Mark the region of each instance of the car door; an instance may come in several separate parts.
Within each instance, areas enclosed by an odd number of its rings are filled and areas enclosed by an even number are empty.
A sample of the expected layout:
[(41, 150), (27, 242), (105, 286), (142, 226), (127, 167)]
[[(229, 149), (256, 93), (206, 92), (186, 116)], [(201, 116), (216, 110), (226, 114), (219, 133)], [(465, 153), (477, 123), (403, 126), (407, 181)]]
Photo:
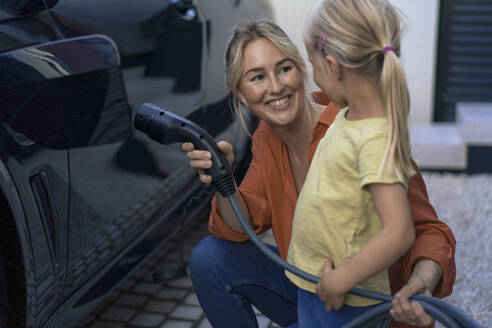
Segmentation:
[[(126, 140), (107, 142), (95, 131), (85, 145), (69, 150), (70, 185), (69, 226), (69, 267), (67, 281), (70, 288), (76, 288), (115, 261), (122, 254), (145, 236), (153, 225), (162, 218), (162, 209), (171, 208), (192, 190), (185, 190), (190, 181), (196, 179), (178, 145), (161, 146), (135, 130)], [(133, 116), (138, 106), (145, 101), (170, 110), (182, 116), (197, 115), (203, 110), (202, 95), (202, 24), (192, 3), (175, 1), (98, 0), (94, 1), (72, 1), (60, 1), (52, 10), (63, 24), (61, 29), (72, 36), (92, 32), (102, 33), (113, 38), (120, 53), (122, 81)], [(109, 117), (98, 132), (110, 135), (117, 126)]]
[[(69, 244), (71, 181), (69, 162), (70, 149), (92, 145), (112, 144), (126, 140), (131, 130), (129, 109), (119, 73), (119, 58), (113, 41), (103, 35), (93, 35), (41, 43), (5, 52), (0, 55), (0, 89), (2, 96), (2, 105), (0, 109), (2, 144), (2, 159), (10, 173), (23, 206), (26, 222), (16, 221), (23, 249), (24, 259), (18, 259), (25, 265), (28, 317), (41, 322), (63, 301), (67, 293), (66, 274)], [(20, 41), (15, 29), (2, 29), (15, 40)], [(25, 36), (25, 31), (21, 30), (20, 36)], [(111, 122), (112, 129), (105, 128)]]

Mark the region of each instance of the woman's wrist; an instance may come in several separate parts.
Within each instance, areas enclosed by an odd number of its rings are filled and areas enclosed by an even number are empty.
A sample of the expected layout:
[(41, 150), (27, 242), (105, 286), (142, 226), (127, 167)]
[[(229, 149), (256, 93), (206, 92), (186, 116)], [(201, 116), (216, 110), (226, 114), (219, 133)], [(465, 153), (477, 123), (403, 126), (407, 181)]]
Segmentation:
[(440, 265), (436, 262), (427, 258), (423, 258), (416, 262), (413, 270), (411, 275), (410, 280), (415, 279), (420, 279), (424, 285), (426, 289), (423, 293), (431, 294), (441, 279), (442, 277), (442, 269)]

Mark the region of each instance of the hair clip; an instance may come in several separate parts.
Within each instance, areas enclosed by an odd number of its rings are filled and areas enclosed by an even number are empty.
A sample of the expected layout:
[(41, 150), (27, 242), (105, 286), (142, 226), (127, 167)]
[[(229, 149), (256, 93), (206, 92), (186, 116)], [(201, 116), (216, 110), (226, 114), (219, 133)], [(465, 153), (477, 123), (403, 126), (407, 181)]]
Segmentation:
[(324, 47), (326, 43), (328, 37), (328, 33), (326, 32), (319, 38), (317, 46), (318, 51), (323, 52)]

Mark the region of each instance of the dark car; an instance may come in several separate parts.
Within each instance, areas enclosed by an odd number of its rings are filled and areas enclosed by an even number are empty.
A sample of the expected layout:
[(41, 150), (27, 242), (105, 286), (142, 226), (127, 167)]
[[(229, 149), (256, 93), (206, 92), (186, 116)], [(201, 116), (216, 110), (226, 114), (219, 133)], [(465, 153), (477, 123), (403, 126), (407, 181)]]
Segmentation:
[(173, 237), (184, 219), (187, 225), (203, 214), (213, 194), (212, 187), (202, 185), (177, 145), (162, 146), (132, 128), (134, 113), (141, 103), (151, 103), (194, 121), (218, 140), (227, 140), (233, 144), (238, 166), (248, 160), (249, 138), (231, 109), (224, 77), (223, 56), (228, 36), (236, 23), (247, 17), (269, 17), (269, 10), (262, 1), (220, 0), (0, 0), (0, 327), (73, 327), (80, 320), (147, 257)]

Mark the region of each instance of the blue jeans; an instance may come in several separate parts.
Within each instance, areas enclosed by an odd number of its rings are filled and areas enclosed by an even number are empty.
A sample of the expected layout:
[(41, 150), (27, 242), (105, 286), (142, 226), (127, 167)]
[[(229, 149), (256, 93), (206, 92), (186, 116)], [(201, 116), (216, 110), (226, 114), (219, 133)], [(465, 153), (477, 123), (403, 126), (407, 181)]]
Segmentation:
[[(229, 242), (210, 236), (200, 241), (192, 251), (189, 260), (189, 271), (193, 286), (202, 307), (209, 321), (214, 328), (227, 328), (234, 327), (257, 328), (258, 324), (252, 306), (253, 305), (274, 322), (283, 327), (289, 326), (296, 327), (297, 317), (297, 287), (291, 283), (284, 273), (284, 270), (266, 257), (249, 241), (242, 243)], [(271, 246), (272, 250), (278, 253), (277, 247)]]
[(300, 328), (338, 328), (348, 323), (358, 316), (378, 305), (362, 307), (352, 307), (344, 304), (341, 309), (337, 311), (325, 311), (325, 304), (319, 299), (318, 295), (305, 290), (299, 289), (298, 294), (298, 313), (299, 319), (298, 323)]
[[(286, 276), (283, 269), (270, 260), (249, 241), (242, 243), (229, 242), (209, 236), (199, 242), (192, 251), (189, 260), (189, 271), (193, 286), (199, 301), (209, 321), (214, 328), (257, 328), (258, 324), (252, 306), (252, 304), (271, 320), (282, 327), (295, 328), (314, 328), (339, 327), (353, 319), (372, 307), (352, 307), (345, 305), (338, 311), (326, 311), (323, 303), (316, 294), (297, 288)], [(278, 254), (277, 248), (269, 245), (272, 250)]]

